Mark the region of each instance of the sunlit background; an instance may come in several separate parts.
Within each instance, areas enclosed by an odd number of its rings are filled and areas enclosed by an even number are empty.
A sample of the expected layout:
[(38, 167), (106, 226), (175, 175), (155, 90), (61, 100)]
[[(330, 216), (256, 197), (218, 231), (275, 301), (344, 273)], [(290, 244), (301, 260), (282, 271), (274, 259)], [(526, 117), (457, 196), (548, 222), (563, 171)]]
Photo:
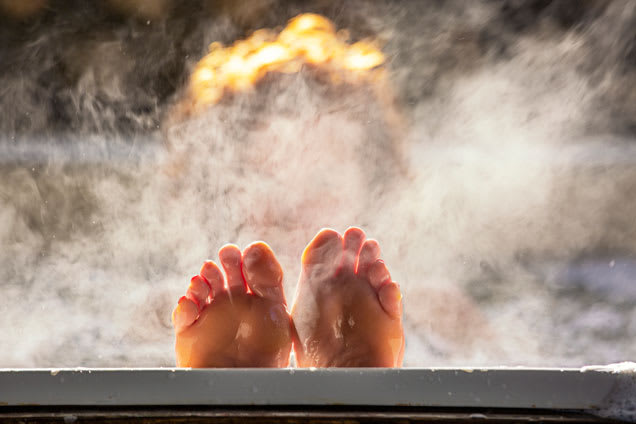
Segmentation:
[(383, 256), (404, 293), (406, 343), (405, 366), (510, 365), (573, 366), (634, 360), (636, 349), (636, 3), (627, 1), (352, 1), (106, 0), (100, 1), (0, 0), (0, 367), (172, 366), (175, 362), (170, 312), (205, 258), (213, 258), (222, 244), (265, 240), (274, 248), (286, 272), (285, 289), (289, 303), (293, 300), (302, 248), (321, 227), (361, 226), (382, 244)]

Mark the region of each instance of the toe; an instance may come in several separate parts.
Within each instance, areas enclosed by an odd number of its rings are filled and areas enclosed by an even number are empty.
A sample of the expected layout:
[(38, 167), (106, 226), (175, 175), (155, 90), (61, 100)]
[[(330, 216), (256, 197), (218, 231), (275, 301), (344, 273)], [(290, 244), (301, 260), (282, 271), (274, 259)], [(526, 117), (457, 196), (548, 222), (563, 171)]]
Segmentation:
[(364, 232), (362, 229), (355, 227), (350, 227), (344, 234), (344, 252), (342, 266), (341, 270), (344, 272), (353, 273), (355, 269), (355, 265), (361, 248), (366, 237)]
[(206, 261), (201, 268), (200, 275), (209, 283), (211, 290), (210, 294), (212, 297), (216, 296), (224, 290), (224, 284), (223, 275), (217, 264), (213, 261)]
[(227, 277), (228, 289), (233, 294), (238, 294), (245, 293), (247, 288), (242, 274), (241, 265), (242, 259), (240, 250), (236, 245), (228, 244), (221, 248), (219, 252), (219, 257)]
[(390, 282), (382, 286), (379, 291), (378, 295), (381, 305), (386, 312), (393, 318), (400, 318), (402, 311), (402, 296), (398, 284), (394, 282)]
[(370, 283), (375, 289), (379, 289), (384, 283), (391, 281), (391, 277), (387, 267), (383, 260), (377, 259), (370, 267), (368, 273), (368, 279)]
[(198, 315), (198, 309), (196, 304), (185, 296), (184, 296), (179, 299), (178, 304), (174, 310), (172, 316), (172, 320), (175, 328), (176, 334), (180, 332), (191, 325), (196, 319)]
[(206, 305), (208, 297), (210, 293), (210, 287), (207, 281), (201, 276), (197, 275), (192, 278), (189, 286), (186, 293), (186, 297), (192, 301), (197, 305), (199, 311)]
[(307, 246), (304, 251), (301, 259), (303, 280), (307, 278), (311, 280), (328, 278), (333, 276), (341, 262), (342, 258), (343, 247), (342, 238), (339, 233), (331, 229), (323, 229), (317, 234)]
[(364, 243), (361, 249), (356, 270), (357, 275), (363, 278), (368, 278), (368, 272), (370, 267), (376, 260), (380, 258), (381, 250), (379, 244), (376, 240), (368, 239)]
[(264, 298), (269, 299), (278, 303), (286, 304), (282, 287), (283, 275), (283, 271), (272, 250), (265, 242), (256, 242), (249, 245), (243, 252), (243, 273), (248, 286), (252, 292)]

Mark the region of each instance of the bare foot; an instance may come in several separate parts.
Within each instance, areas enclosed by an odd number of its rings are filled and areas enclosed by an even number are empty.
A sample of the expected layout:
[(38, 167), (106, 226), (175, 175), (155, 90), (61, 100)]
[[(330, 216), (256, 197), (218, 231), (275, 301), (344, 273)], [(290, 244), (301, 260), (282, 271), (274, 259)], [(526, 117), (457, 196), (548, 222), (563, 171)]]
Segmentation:
[(262, 242), (255, 242), (247, 247), (242, 254), (236, 245), (226, 245), (219, 252), (219, 257), (227, 277), (227, 285), (218, 266), (212, 261), (205, 262), (199, 274), (192, 278), (186, 295), (181, 298), (173, 313), (173, 320), (176, 336), (176, 349), (177, 367), (288, 367), (291, 348), (291, 325), (282, 288), (283, 272), (270, 247)]
[(292, 319), (295, 326), (294, 349), (298, 365), (302, 367), (399, 367), (403, 361), (404, 339), (401, 318), (402, 313), (401, 294), (398, 285), (392, 281), (386, 265), (380, 258), (380, 249), (376, 240), (368, 240), (360, 228), (348, 228), (343, 237), (335, 231), (328, 229), (321, 230), (305, 249), (302, 258), (302, 267), (297, 296), (292, 309)]

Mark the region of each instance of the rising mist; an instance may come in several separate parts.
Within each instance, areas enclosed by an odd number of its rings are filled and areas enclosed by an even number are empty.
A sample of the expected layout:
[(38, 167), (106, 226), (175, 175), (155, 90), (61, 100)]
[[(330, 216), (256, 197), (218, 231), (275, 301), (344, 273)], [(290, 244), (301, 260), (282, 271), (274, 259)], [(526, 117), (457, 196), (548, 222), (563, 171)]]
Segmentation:
[[(635, 122), (636, 112), (636, 6), (631, 2), (512, 2), (322, 2), (253, 1), (242, 9), (225, 2), (147, 2), (154, 7), (126, 9), (116, 1), (92, 4), (44, 2), (45, 8), (27, 17), (3, 9), (0, 38), (0, 291), (1, 367), (92, 366), (170, 366), (174, 359), (170, 311), (201, 264), (228, 241), (244, 246), (257, 238), (269, 242), (286, 270), (285, 289), (289, 302), (293, 299), (302, 248), (321, 227), (361, 226), (383, 246), (383, 256), (404, 292), (406, 344), (405, 366), (454, 365), (579, 365), (627, 360), (636, 354), (636, 285)], [(392, 101), (389, 106), (364, 85), (337, 89), (308, 71), (269, 79), (251, 92), (237, 95), (189, 119), (174, 119), (175, 108), (183, 101), (189, 74), (214, 40), (229, 44), (259, 28), (281, 26), (300, 12), (322, 13), (355, 39), (373, 37), (384, 51)]]

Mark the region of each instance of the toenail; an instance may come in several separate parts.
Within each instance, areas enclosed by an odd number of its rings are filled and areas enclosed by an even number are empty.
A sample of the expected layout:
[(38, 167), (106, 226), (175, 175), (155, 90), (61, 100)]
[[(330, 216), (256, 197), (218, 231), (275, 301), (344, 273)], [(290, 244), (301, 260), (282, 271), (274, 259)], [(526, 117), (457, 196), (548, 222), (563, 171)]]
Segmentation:
[(207, 285), (209, 290), (211, 290), (211, 284), (206, 277), (200, 274), (197, 276), (200, 277)]
[(327, 243), (333, 242), (335, 240), (339, 239), (339, 234), (336, 232), (332, 230), (327, 230), (327, 232), (320, 235), (316, 241), (318, 246), (321, 246)]
[(345, 238), (350, 239), (358, 240), (363, 238), (364, 236), (364, 232), (360, 229), (356, 227), (350, 227), (345, 233)]
[(257, 245), (250, 247), (243, 261), (248, 260), (251, 262), (255, 262), (257, 261), (264, 255), (264, 251), (262, 247), (258, 245)]
[(225, 267), (232, 266), (236, 266), (240, 265), (240, 258), (234, 257), (230, 257), (232, 258), (226, 258), (222, 259), (222, 262)]

